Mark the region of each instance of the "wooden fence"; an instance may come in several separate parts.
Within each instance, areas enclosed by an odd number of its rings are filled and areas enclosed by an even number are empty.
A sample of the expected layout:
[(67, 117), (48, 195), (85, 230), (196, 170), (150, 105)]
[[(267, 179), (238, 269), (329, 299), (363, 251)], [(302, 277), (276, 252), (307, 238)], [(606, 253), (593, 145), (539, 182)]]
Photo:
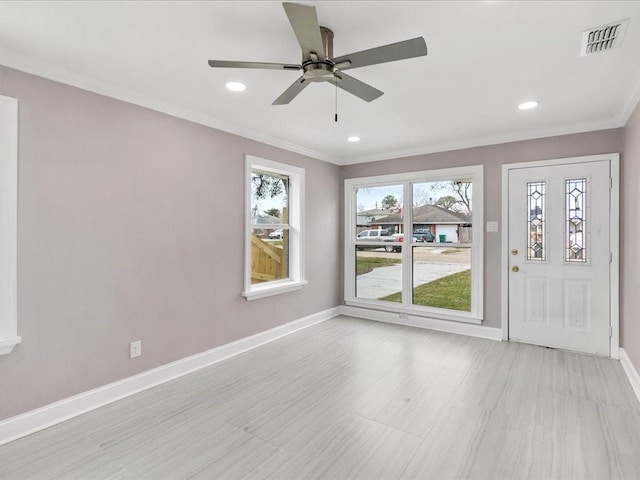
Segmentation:
[(288, 240), (287, 236), (282, 240), (283, 246), (272, 245), (262, 240), (254, 234), (251, 235), (251, 272), (252, 284), (288, 278), (288, 262), (283, 252), (287, 251), (285, 247)]

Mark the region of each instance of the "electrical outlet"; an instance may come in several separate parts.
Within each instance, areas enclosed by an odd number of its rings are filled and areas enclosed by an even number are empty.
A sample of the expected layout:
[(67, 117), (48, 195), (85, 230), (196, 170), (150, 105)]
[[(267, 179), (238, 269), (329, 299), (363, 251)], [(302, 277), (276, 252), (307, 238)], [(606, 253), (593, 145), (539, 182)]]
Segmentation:
[(141, 341), (139, 340), (130, 343), (130, 358), (134, 358), (142, 356), (141, 355)]

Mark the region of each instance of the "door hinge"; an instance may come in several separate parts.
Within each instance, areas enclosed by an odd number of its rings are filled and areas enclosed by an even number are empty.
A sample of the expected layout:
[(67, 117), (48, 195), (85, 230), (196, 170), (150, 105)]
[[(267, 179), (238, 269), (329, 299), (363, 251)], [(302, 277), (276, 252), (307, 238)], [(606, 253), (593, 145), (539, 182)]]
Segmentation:
[(611, 251), (610, 253), (610, 264), (611, 264), (613, 259), (613, 255)]
[(610, 189), (612, 189), (613, 185), (613, 180), (611, 176), (610, 178)]
[(613, 337), (612, 336), (612, 326), (610, 326), (609, 329), (609, 338)]

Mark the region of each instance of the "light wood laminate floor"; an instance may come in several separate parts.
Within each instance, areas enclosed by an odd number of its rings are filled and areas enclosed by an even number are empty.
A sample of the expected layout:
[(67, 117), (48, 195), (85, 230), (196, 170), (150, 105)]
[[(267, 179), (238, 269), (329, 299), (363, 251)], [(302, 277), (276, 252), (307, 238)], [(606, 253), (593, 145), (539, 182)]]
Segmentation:
[(344, 317), (337, 317), (233, 358), (0, 447), (0, 479), (319, 479), (572, 479), (640, 479), (640, 406), (618, 361), (521, 344), (491, 341)]

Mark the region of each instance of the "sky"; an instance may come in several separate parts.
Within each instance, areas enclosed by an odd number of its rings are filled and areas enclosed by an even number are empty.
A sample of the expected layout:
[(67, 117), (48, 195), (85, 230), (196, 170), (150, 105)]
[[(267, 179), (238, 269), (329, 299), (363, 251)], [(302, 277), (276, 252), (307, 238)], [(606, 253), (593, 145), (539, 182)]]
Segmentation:
[[(393, 195), (398, 201), (398, 206), (404, 205), (403, 196), (403, 185), (395, 185), (393, 186), (385, 186), (362, 188), (358, 189), (356, 205), (359, 211), (381, 208), (381, 203), (383, 198), (388, 195)], [(432, 203), (443, 196), (455, 194), (449, 186), (449, 182), (430, 183), (422, 183), (414, 185), (414, 204)], [(286, 202), (285, 195), (273, 198), (269, 198), (257, 200), (252, 197), (252, 207), (257, 203), (259, 210), (261, 214), (271, 208), (278, 208), (280, 211)], [(434, 192), (433, 185), (438, 185)]]
[[(404, 205), (403, 196), (403, 185), (396, 185), (394, 186), (387, 186), (363, 188), (358, 189), (356, 205), (359, 211), (381, 208), (381, 202), (384, 197), (388, 195), (393, 195), (398, 201), (398, 205)], [(413, 204), (419, 204), (432, 203), (443, 196), (455, 194), (449, 186), (450, 182), (431, 182), (425, 183), (414, 184), (414, 200)]]

